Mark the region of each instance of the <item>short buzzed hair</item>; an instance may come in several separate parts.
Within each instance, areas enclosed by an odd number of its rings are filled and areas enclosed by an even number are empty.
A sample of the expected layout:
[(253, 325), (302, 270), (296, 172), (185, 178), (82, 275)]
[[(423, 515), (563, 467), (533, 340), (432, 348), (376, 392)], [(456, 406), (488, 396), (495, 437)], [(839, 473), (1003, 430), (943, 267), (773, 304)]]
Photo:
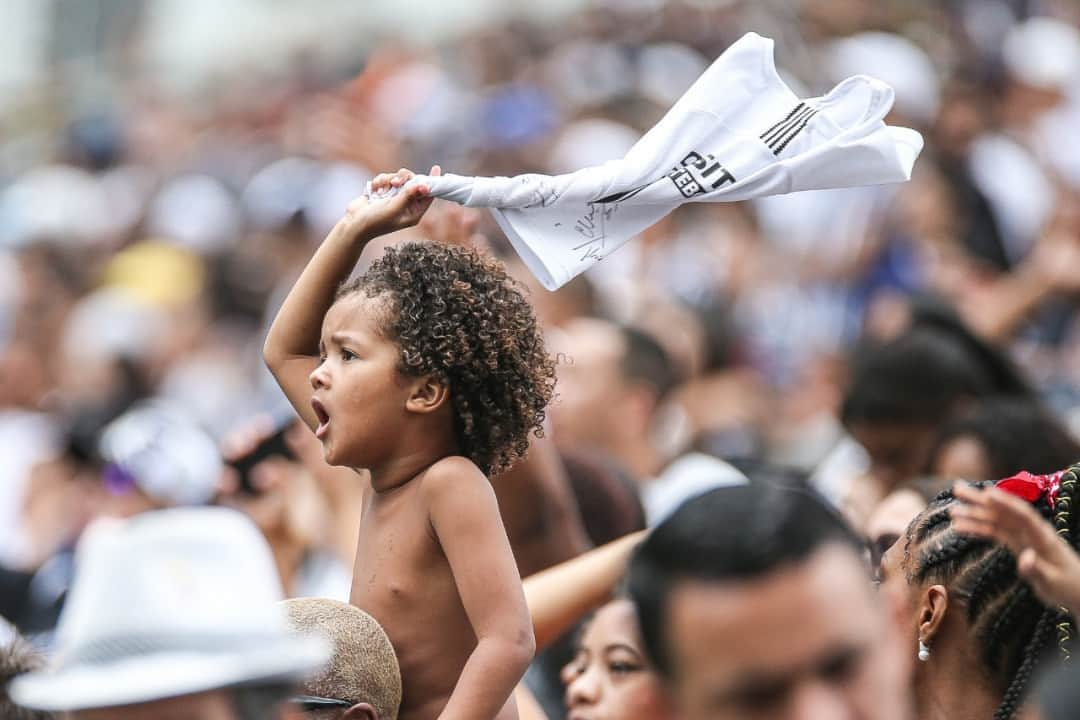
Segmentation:
[(820, 548), (834, 543), (852, 550), (852, 558), (862, 558), (863, 543), (837, 512), (810, 489), (774, 485), (751, 476), (749, 485), (716, 488), (690, 500), (659, 525), (637, 549), (628, 568), (628, 590), (636, 608), (646, 652), (662, 676), (671, 678), (674, 666), (667, 640), (669, 600), (677, 584), (684, 581), (728, 582), (752, 580), (806, 560)]
[(44, 670), (46, 663), (44, 657), (18, 636), (7, 642), (0, 643), (0, 720), (52, 720), (57, 716), (50, 712), (29, 709), (16, 705), (7, 695), (7, 684), (15, 677), (26, 673)]
[(322, 598), (300, 598), (283, 602), (290, 626), (297, 632), (306, 635), (316, 634), (324, 637), (333, 644), (333, 656), (323, 671), (303, 684), (305, 694), (369, 704), (377, 711), (380, 720), (396, 720), (402, 693), (400, 672), (395, 652), (386, 633), (374, 618), (356, 607), (343, 602)]

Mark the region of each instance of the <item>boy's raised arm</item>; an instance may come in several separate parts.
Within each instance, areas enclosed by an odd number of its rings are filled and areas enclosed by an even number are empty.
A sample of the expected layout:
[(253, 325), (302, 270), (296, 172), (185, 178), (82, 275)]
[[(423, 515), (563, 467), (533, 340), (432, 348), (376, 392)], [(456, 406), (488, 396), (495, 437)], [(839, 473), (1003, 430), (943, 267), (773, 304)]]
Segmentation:
[(439, 720), (495, 718), (506, 703), (533, 657), (535, 641), (519, 575), (500, 516), (494, 493), (486, 477), (470, 462), (462, 458), (448, 458), (433, 467), (423, 483), (432, 526), (449, 563), (464, 608), (477, 638), (477, 644), (465, 666)]
[[(323, 318), (332, 304), (338, 286), (347, 279), (355, 266), (365, 245), (373, 238), (414, 225), (418, 222), (431, 202), (426, 185), (414, 185), (392, 197), (383, 199), (359, 198), (351, 202), (346, 212), (319, 247), (291, 290), (270, 327), (264, 346), (264, 360), (290, 402), (307, 425), (314, 430), (319, 423), (310, 404), (311, 390), (309, 376), (319, 364), (319, 343)], [(397, 173), (379, 175), (371, 183), (375, 192), (401, 187), (413, 174), (403, 169)], [(437, 176), (440, 171), (436, 165), (430, 173)]]

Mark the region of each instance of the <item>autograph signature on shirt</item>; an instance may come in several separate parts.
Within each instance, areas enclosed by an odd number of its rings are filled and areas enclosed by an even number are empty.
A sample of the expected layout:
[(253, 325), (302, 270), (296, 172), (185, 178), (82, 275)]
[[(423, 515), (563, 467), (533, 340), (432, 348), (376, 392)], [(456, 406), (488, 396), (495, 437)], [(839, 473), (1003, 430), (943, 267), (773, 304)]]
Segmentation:
[(601, 254), (605, 247), (607, 238), (606, 225), (618, 210), (619, 203), (608, 204), (590, 203), (588, 212), (574, 222), (574, 230), (587, 240), (572, 249), (578, 251), (584, 250), (582, 261), (589, 259), (598, 261), (603, 258)]
[(524, 205), (524, 209), (544, 208), (556, 203), (562, 194), (545, 177), (541, 176), (528, 175), (521, 178), (520, 182), (524, 185), (534, 185), (530, 190), (533, 196), (533, 200), (529, 203)]

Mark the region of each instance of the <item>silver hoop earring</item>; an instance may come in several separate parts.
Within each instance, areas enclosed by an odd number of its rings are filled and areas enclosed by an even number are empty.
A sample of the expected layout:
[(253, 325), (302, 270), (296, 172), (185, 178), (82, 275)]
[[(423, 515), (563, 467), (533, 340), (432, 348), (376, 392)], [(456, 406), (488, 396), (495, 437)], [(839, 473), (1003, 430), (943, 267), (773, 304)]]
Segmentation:
[(930, 648), (920, 639), (918, 643), (918, 660), (922, 662), (928, 662), (930, 655)]

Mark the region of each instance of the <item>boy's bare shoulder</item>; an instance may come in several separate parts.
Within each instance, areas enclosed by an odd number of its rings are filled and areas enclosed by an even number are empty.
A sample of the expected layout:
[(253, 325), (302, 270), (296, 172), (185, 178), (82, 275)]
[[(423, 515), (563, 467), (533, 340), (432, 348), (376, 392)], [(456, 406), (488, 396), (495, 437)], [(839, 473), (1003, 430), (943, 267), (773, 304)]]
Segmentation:
[(494, 494), (490, 482), (481, 470), (471, 459), (460, 456), (450, 456), (439, 461), (424, 471), (421, 485), (422, 491), (430, 499), (436, 499), (446, 492), (460, 492), (468, 488), (482, 488)]
[(480, 521), (493, 514), (499, 518), (499, 507), (490, 480), (472, 460), (458, 456), (452, 456), (438, 461), (424, 472), (420, 482), (420, 496), (434, 525), (446, 527), (461, 521)]

